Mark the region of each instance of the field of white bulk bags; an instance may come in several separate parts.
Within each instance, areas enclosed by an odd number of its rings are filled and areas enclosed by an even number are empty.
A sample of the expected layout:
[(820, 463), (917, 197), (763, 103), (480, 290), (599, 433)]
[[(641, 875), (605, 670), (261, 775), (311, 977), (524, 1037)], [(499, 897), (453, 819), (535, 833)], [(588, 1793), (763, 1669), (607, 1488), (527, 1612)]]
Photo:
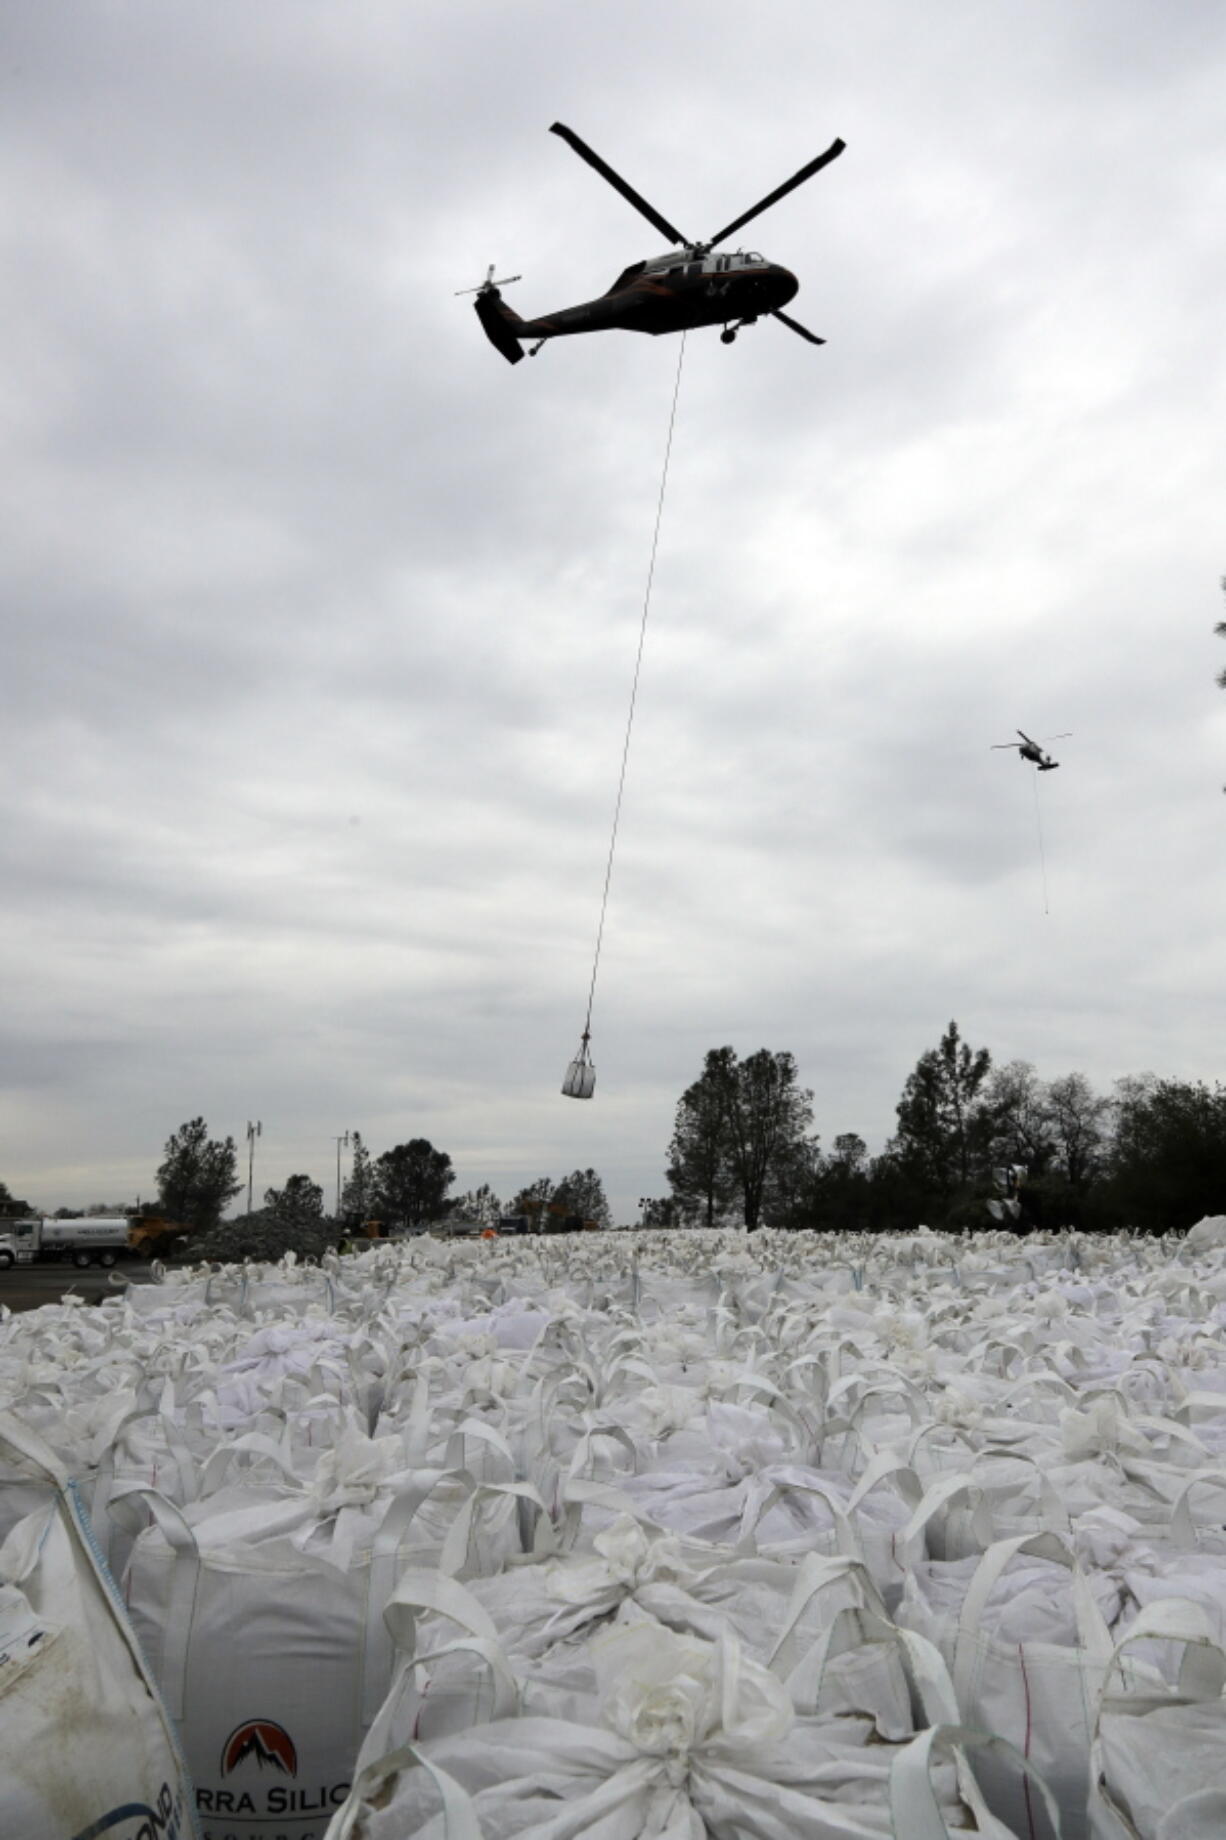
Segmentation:
[(995, 1840), (1222, 1840), (1226, 1813), (1226, 1219), (1179, 1239), (990, 1233), (955, 1238), (675, 1231), (382, 1245), (323, 1263), (174, 1271), (88, 1307), (72, 1299), (0, 1321), (0, 1830), (10, 1840), (564, 1840), (858, 1840), (980, 1834)]

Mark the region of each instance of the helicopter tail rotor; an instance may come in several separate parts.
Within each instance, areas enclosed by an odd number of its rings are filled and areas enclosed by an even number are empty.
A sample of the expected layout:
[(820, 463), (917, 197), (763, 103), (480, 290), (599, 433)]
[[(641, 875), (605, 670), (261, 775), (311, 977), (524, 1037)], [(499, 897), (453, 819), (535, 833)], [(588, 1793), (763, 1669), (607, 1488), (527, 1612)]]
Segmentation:
[(488, 339), (509, 363), (518, 363), (524, 355), (515, 330), (524, 321), (504, 302), (499, 287), (520, 280), (519, 276), (503, 278), (500, 282), (494, 278), (494, 265), (490, 265), (485, 282), (474, 288), (457, 291), (457, 294), (470, 293), (475, 295), (474, 308)]
[(469, 294), (481, 295), (486, 294), (496, 294), (501, 287), (522, 280), (521, 276), (517, 276), (495, 279), (495, 264), (491, 264), (488, 269), (486, 277), (483, 282), (476, 287), (455, 291), (456, 298)]

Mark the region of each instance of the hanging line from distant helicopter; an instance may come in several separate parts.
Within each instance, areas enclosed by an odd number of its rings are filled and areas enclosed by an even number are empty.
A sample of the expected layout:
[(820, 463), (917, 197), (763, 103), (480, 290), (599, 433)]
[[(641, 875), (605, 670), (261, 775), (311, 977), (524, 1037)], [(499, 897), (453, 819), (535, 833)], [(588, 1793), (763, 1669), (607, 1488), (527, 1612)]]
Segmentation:
[(561, 1090), (564, 1096), (590, 1100), (595, 1088), (595, 1068), (590, 1056), (591, 1020), (622, 806), (662, 519), (687, 335), (682, 331), (674, 383), (641, 616), (638, 641), (600, 909), (585, 1022), (576, 1056), (568, 1066)]

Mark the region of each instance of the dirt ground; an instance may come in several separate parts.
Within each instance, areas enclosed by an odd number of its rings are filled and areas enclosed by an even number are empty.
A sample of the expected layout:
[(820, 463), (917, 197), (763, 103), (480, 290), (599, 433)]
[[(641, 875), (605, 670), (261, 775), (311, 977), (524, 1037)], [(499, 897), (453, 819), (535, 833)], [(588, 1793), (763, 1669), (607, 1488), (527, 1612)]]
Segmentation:
[(58, 1300), (71, 1290), (92, 1304), (120, 1291), (126, 1282), (148, 1282), (149, 1268), (147, 1263), (125, 1264), (109, 1272), (93, 1267), (80, 1271), (66, 1262), (13, 1268), (0, 1272), (0, 1303), (14, 1312), (24, 1312)]

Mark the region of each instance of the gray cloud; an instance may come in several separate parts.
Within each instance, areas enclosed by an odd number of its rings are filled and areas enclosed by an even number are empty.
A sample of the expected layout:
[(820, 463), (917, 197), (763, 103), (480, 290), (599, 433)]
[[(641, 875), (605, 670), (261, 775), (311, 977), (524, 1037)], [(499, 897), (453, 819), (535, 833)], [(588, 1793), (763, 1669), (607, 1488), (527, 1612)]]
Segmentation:
[[(6, 711), (0, 966), (7, 1114), (0, 1177), (46, 1206), (150, 1190), (165, 1135), (201, 1110), (220, 1133), (264, 1117), (257, 1185), (304, 1167), (331, 1190), (335, 1133), (358, 1126), (375, 1150), (420, 1133), (452, 1152), (463, 1186), (599, 1167), (622, 1218), (660, 1186), (674, 1103), (712, 1045), (790, 1047), (816, 1094), (818, 1128), (884, 1140), (906, 1072), (953, 1015), (971, 1039), (1055, 1073), (1215, 1075), (1226, 713), (1211, 627), (1221, 615), (1221, 95), (1226, 33), (1218, 8), (951, 8), (934, 21), (888, 0), (835, 19), (801, 6), (598, 9), (269, 5), (256, 11), (10, 7), (0, 145), (3, 527), (0, 592)], [(817, 353), (774, 326), (689, 338), (594, 1014), (598, 1098), (570, 1105), (556, 1091), (584, 1018), (678, 345), (618, 336), (561, 342), (513, 372), (485, 344), (461, 289), (497, 261), (526, 313), (592, 294), (656, 244), (653, 231), (545, 129), (560, 116), (693, 234), (709, 233), (842, 133), (847, 155), (745, 232), (800, 275), (796, 313), (831, 341)], [(999, 740), (1073, 730), (1039, 789)]]

